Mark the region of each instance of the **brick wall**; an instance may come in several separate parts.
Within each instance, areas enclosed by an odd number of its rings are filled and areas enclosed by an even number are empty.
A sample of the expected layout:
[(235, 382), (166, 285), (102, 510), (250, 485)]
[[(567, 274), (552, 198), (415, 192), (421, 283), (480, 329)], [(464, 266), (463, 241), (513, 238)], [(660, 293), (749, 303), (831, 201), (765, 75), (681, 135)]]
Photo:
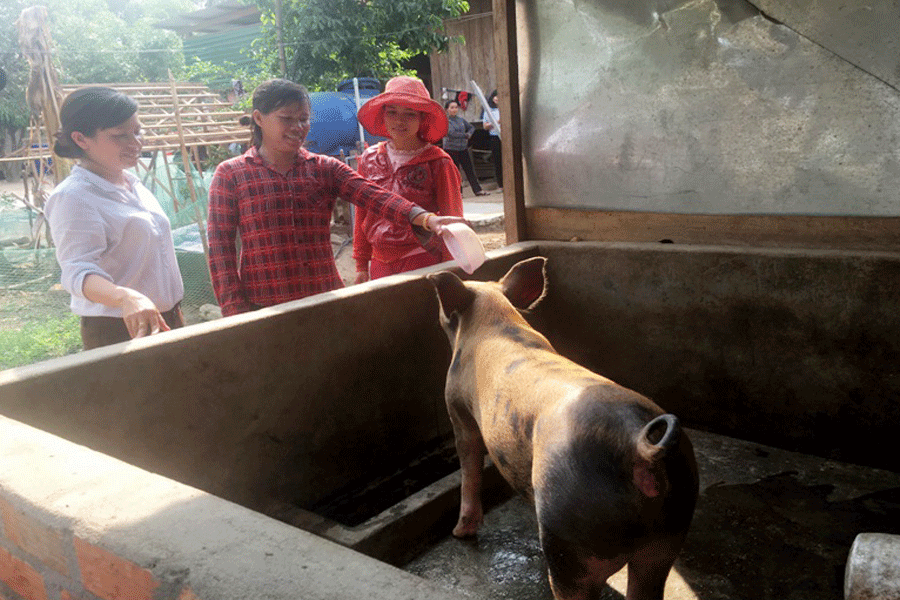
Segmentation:
[(100, 546), (91, 543), (73, 534), (71, 530), (54, 528), (15, 506), (5, 498), (0, 498), (0, 600), (200, 600), (186, 584), (171, 591), (160, 590), (161, 584), (149, 570)]
[(0, 600), (272, 600), (397, 600), (460, 600), (459, 596), (396, 568), (197, 489), (141, 469), (0, 415)]

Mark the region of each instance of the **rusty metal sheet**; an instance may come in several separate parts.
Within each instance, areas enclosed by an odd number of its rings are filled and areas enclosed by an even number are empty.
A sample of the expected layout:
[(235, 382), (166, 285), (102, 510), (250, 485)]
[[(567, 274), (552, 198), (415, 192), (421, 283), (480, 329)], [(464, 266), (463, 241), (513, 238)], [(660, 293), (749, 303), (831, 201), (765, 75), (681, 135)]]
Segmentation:
[[(702, 214), (900, 215), (900, 96), (892, 86), (783, 24), (773, 21), (744, 0), (540, 0), (519, 3), (521, 96), (527, 205)], [(825, 5), (809, 0), (810, 9)]]

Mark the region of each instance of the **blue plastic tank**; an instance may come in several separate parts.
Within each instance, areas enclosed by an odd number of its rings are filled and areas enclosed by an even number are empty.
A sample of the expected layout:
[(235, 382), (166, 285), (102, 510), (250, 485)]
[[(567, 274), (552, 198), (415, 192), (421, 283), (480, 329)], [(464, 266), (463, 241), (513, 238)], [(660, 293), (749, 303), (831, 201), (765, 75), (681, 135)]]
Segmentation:
[[(351, 78), (340, 83), (336, 92), (310, 92), (312, 115), (311, 128), (306, 141), (306, 146), (309, 151), (338, 157), (343, 149), (344, 155), (349, 155), (358, 148), (359, 134), (353, 83)], [(380, 82), (375, 78), (358, 78), (358, 82), (361, 100), (364, 102), (380, 93)], [(384, 139), (365, 132), (365, 141), (370, 145)]]

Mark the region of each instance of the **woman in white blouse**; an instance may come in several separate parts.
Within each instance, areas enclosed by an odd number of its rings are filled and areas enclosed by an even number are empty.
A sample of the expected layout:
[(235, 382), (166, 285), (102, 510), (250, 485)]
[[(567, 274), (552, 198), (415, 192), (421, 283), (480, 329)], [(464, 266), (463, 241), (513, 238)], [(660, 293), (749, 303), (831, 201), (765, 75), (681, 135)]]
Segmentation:
[[(493, 164), (495, 175), (495, 180), (499, 189), (503, 189), (502, 147), (499, 129), (495, 128), (492, 122), (500, 123), (500, 110), (497, 103), (499, 94), (496, 89), (491, 92), (487, 99), (488, 106), (484, 108), (482, 115), (483, 128), (489, 132), (489, 136), (491, 155), (491, 160)], [(493, 117), (493, 122), (487, 116), (488, 110)]]
[(71, 295), (71, 310), (81, 317), (81, 331), (84, 348), (89, 349), (161, 332), (184, 324), (180, 306), (184, 290), (174, 248), (169, 220), (153, 195), (128, 169), (136, 166), (143, 145), (136, 101), (112, 88), (90, 87), (75, 91), (67, 97), (60, 110), (61, 127), (53, 151), (60, 157), (78, 159), (70, 175), (54, 189), (45, 208), (62, 274), (62, 285)]

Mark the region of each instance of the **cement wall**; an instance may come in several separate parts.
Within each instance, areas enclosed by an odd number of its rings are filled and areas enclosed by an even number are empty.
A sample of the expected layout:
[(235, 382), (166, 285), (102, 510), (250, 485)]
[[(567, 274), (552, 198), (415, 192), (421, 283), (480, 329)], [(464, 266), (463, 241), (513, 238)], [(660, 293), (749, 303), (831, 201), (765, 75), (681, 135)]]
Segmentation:
[(559, 350), (583, 364), (649, 396), (696, 428), (812, 454), (896, 470), (898, 466), (893, 442), (900, 409), (900, 253), (756, 249), (738, 249), (660, 244), (540, 243), (540, 254), (547, 256), (551, 292), (537, 316)]
[[(381, 562), (357, 564), (356, 554), (335, 553), (330, 544), (258, 514), (276, 512), (286, 504), (301, 506), (384, 469), (401, 465), (427, 445), (451, 436), (441, 393), (450, 351), (437, 322), (437, 300), (420, 271), (240, 316), (0, 373), (0, 497), (5, 537), (0, 538), (0, 581), (23, 598), (45, 598), (48, 585), (63, 598), (107, 597), (100, 593), (78, 595), (86, 570), (101, 583), (122, 573), (154, 587), (153, 598), (249, 598), (253, 595), (222, 595), (213, 584), (238, 569), (247, 582), (276, 578), (283, 587), (269, 597), (359, 597), (355, 578), (382, 577)], [(523, 243), (495, 253), (476, 276), (497, 279), (517, 260), (538, 254), (547, 256), (550, 291), (533, 319), (565, 355), (651, 397), (691, 426), (762, 443), (895, 470), (894, 429), (900, 417), (900, 253), (744, 249), (648, 244), (557, 243)], [(299, 596), (292, 576), (270, 571), (268, 554), (251, 564), (213, 558), (225, 549), (260, 538), (264, 547), (299, 548), (319, 564), (340, 566), (308, 581)], [(343, 576), (355, 581), (344, 596), (329, 593)], [(408, 580), (408, 598), (431, 596)], [(36, 523), (28, 535), (17, 534), (19, 521)], [(191, 510), (168, 510), (184, 497)], [(93, 563), (118, 565), (111, 576)], [(217, 522), (229, 532), (223, 541), (217, 537)]]
[[(452, 435), (443, 399), (443, 381), (449, 361), (449, 345), (437, 321), (437, 300), (432, 287), (418, 274), (355, 287), (248, 314), (0, 373), (0, 414), (261, 512), (289, 504), (305, 507), (353, 483), (404, 465), (423, 450)], [(484, 276), (500, 276), (514, 260), (499, 257), (483, 270)]]
[(848, 3), (835, 0), (590, 0), (574, 3), (540, 0), (519, 4), (518, 49), (526, 206), (695, 215), (819, 215), (891, 218), (899, 216), (895, 196), (900, 168), (897, 140), (900, 135), (900, 97), (897, 92), (900, 55), (895, 40), (900, 17), (894, 0)]
[[(401, 464), (451, 433), (441, 393), (450, 350), (436, 319), (437, 301), (429, 284), (417, 272), (151, 338), (0, 373), (0, 413), (261, 512), (280, 502), (305, 506), (353, 482)], [(891, 426), (900, 416), (900, 253), (715, 248), (661, 244), (548, 243), (515, 245), (494, 256), (476, 275), (481, 278), (498, 278), (514, 261), (539, 252), (548, 257), (551, 291), (538, 316), (544, 329), (560, 350), (590, 367), (648, 395), (695, 427), (806, 452), (891, 468), (887, 447)]]
[(148, 472), (12, 420), (0, 416), (0, 598), (12, 600), (355, 600), (362, 598), (374, 600), (459, 600), (459, 596), (431, 583), (370, 558), (201, 491)]

